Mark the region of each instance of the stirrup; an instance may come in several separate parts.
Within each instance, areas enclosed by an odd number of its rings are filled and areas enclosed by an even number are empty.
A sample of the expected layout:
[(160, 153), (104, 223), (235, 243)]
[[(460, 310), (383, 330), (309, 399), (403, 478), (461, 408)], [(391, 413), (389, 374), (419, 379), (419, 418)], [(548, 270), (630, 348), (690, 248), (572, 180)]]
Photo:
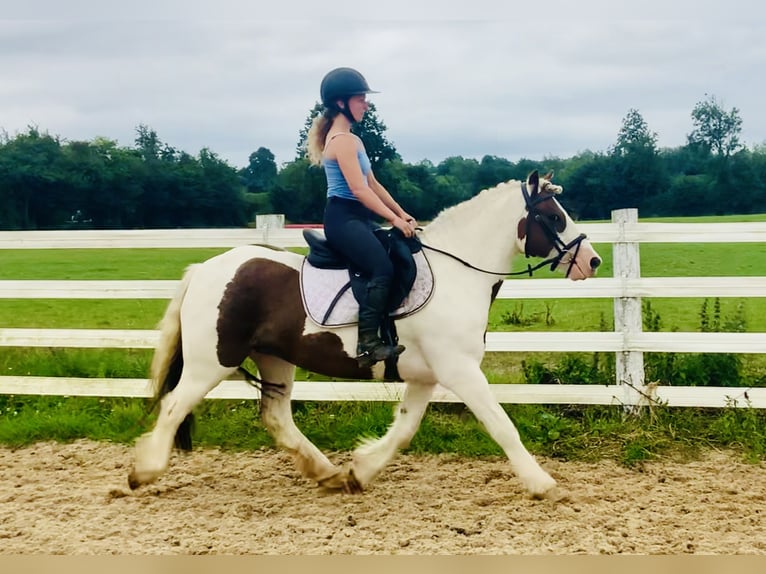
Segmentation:
[(381, 342), (370, 349), (362, 351), (358, 349), (356, 359), (360, 368), (369, 368), (378, 362), (393, 358), (401, 354), (406, 348), (402, 345), (393, 346), (387, 345), (381, 341)]

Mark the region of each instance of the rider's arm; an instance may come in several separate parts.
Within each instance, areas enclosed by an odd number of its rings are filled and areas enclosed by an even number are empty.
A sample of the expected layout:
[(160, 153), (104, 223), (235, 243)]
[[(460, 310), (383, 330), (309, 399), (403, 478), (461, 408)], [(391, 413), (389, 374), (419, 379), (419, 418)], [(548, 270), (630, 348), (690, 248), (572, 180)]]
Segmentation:
[[(346, 181), (351, 191), (360, 201), (363, 205), (401, 230), (407, 235), (411, 234), (409, 223), (390, 206), (370, 187), (368, 179), (364, 177), (357, 155), (358, 146), (356, 138), (342, 137), (333, 140), (333, 154)], [(390, 194), (386, 193), (390, 199)]]

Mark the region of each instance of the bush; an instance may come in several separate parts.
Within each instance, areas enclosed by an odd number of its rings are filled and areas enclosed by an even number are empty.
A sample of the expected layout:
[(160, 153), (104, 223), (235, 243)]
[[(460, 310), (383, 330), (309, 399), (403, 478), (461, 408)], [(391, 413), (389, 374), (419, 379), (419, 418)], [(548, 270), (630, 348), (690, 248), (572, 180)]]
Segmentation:
[[(672, 353), (646, 353), (645, 358), (645, 366), (646, 380), (666, 385), (693, 386), (717, 386), (726, 387), (751, 386), (742, 373), (742, 362), (739, 356), (729, 353), (676, 354)], [(726, 319), (721, 318), (720, 299), (716, 298), (713, 304), (713, 313), (709, 312), (709, 300), (704, 299), (700, 312), (700, 332), (746, 332), (746, 323), (744, 303), (740, 302), (733, 317)], [(644, 330), (656, 332), (661, 329), (662, 323), (658, 313), (653, 309), (649, 300), (643, 300)]]

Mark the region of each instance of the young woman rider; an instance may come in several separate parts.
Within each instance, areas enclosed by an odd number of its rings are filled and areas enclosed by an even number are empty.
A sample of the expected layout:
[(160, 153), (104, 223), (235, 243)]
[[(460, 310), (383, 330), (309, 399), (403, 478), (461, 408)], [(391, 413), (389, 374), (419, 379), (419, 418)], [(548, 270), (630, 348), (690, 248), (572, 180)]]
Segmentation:
[(365, 96), (373, 92), (362, 74), (351, 68), (336, 68), (327, 73), (321, 82), (320, 94), (324, 112), (314, 120), (307, 139), (308, 157), (313, 164), (323, 166), (327, 180), (327, 201), (324, 214), (324, 232), (329, 243), (367, 277), (366, 294), (360, 302), (358, 332), (357, 360), (363, 368), (404, 352), (404, 347), (388, 345), (380, 338), (379, 329), (384, 317), (393, 275), (393, 265), (385, 249), (373, 232), (379, 227), (375, 220), (381, 217), (409, 238), (414, 234), (417, 223), (413, 217), (404, 211), (374, 176), (362, 140), (351, 132), (352, 125), (362, 119), (369, 106)]

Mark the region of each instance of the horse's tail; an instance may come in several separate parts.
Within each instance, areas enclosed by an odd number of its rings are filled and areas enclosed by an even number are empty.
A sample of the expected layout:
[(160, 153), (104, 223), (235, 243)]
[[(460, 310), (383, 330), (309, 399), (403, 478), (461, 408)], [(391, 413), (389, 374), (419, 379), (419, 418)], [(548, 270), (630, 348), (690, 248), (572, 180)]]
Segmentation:
[[(159, 341), (152, 359), (150, 371), (155, 397), (156, 405), (167, 394), (176, 387), (180, 379), (184, 363), (181, 342), (181, 333), (180, 310), (195, 268), (198, 265), (194, 264), (188, 267), (173, 298), (170, 302), (158, 326), (160, 333)], [(175, 436), (175, 447), (185, 450), (192, 450), (191, 435), (194, 419), (193, 414), (190, 413), (179, 426)]]

